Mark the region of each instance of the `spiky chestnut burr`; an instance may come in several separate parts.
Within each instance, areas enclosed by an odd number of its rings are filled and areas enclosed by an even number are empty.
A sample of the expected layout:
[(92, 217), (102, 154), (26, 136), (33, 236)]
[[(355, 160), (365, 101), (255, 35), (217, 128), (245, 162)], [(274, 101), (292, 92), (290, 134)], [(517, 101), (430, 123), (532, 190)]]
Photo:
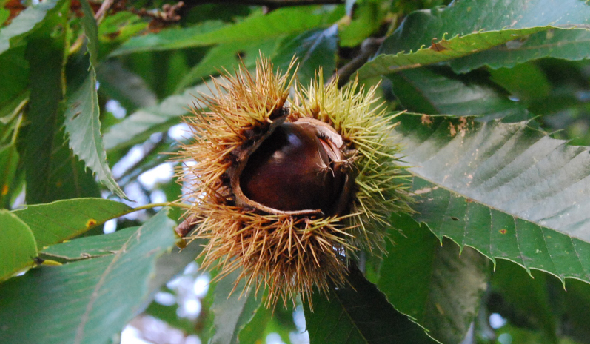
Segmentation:
[(184, 197), (194, 204), (186, 216), (198, 227), (191, 237), (209, 239), (203, 252), (205, 268), (214, 265), (221, 267), (221, 277), (241, 267), (240, 279), (245, 279), (248, 287), (268, 288), (267, 306), (272, 306), (281, 298), (286, 301), (300, 295), (305, 301), (315, 285), (323, 292), (331, 285), (342, 285), (345, 280), (347, 261), (360, 249), (380, 249), (383, 243), (387, 213), (397, 210), (410, 211), (406, 203), (407, 197), (396, 181), (401, 167), (395, 164), (399, 149), (388, 136), (393, 126), (375, 104), (374, 87), (365, 93), (356, 82), (339, 91), (336, 80), (325, 87), (320, 77), (306, 88), (296, 85), (295, 96), (289, 100), (289, 89), (295, 81), (286, 74), (273, 73), (269, 60), (262, 59), (257, 63), (255, 76), (240, 66), (234, 76), (227, 74), (224, 81), (214, 81), (215, 96), (202, 96), (201, 101), (209, 108), (208, 112), (194, 111), (194, 115), (184, 119), (192, 130), (193, 142), (185, 145), (179, 154), (184, 159), (196, 161), (185, 166), (180, 177), (191, 184), (191, 191)]

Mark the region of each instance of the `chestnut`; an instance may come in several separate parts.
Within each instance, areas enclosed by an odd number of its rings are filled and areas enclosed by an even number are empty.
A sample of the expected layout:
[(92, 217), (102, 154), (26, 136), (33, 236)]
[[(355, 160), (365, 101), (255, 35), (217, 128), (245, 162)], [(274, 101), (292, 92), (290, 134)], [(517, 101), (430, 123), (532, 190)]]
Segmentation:
[(245, 280), (247, 287), (255, 287), (256, 291), (267, 288), (266, 306), (273, 307), (279, 299), (295, 301), (299, 296), (305, 303), (316, 286), (321, 292), (346, 283), (348, 259), (353, 259), (359, 250), (380, 250), (384, 245), (390, 211), (410, 211), (407, 194), (397, 181), (404, 167), (397, 164), (400, 149), (390, 134), (394, 125), (377, 102), (374, 86), (366, 91), (355, 81), (340, 89), (336, 79), (325, 85), (320, 73), (307, 88), (299, 84), (293, 74), (276, 72), (269, 60), (263, 59), (257, 63), (255, 74), (240, 66), (235, 75), (225, 74), (223, 80), (214, 81), (214, 96), (203, 95), (201, 99), (207, 110), (194, 109), (194, 115), (184, 119), (192, 130), (192, 141), (184, 145), (179, 155), (192, 163), (183, 165), (180, 174), (188, 186), (185, 199), (193, 204), (185, 216), (187, 224), (176, 229), (180, 237), (184, 237), (192, 227), (196, 228), (190, 239), (205, 239), (202, 268), (219, 267), (221, 277), (238, 269), (242, 271), (238, 280)]
[(330, 214), (336, 200), (342, 192), (341, 171), (333, 168), (337, 161), (331, 160), (326, 148), (331, 149), (329, 145), (322, 144), (320, 137), (314, 127), (307, 123), (291, 123), (287, 122), (277, 126), (274, 131), (249, 158), (240, 178), (240, 183), (242, 190), (246, 197), (265, 206), (282, 211), (318, 210), (325, 214)]

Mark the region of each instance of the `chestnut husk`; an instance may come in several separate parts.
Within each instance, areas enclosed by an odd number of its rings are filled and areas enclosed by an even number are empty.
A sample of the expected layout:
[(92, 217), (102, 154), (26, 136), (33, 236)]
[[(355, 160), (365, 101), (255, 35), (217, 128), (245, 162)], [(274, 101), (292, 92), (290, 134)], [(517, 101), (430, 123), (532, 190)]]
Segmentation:
[(360, 250), (381, 250), (384, 242), (388, 214), (394, 210), (408, 211), (406, 194), (394, 181), (402, 167), (394, 164), (399, 149), (388, 134), (393, 127), (376, 102), (374, 86), (365, 93), (356, 81), (340, 90), (337, 86), (337, 80), (325, 85), (320, 75), (306, 89), (297, 83), (294, 98), (288, 95), (294, 79), (287, 74), (274, 73), (270, 61), (263, 59), (257, 63), (256, 74), (252, 75), (241, 65), (234, 76), (227, 74), (223, 81), (214, 81), (215, 95), (200, 98), (209, 111), (194, 110), (194, 115), (184, 119), (192, 130), (193, 142), (184, 145), (179, 155), (196, 163), (183, 165), (180, 178), (189, 184), (185, 200), (194, 204), (184, 217), (192, 226), (181, 225), (177, 232), (182, 238), (190, 228), (197, 228), (189, 239), (206, 239), (202, 268), (220, 267), (219, 278), (239, 269), (238, 281), (246, 280), (246, 287), (268, 288), (267, 307), (273, 307), (279, 299), (295, 301), (298, 296), (306, 303), (315, 287), (321, 292), (346, 284), (347, 263)]

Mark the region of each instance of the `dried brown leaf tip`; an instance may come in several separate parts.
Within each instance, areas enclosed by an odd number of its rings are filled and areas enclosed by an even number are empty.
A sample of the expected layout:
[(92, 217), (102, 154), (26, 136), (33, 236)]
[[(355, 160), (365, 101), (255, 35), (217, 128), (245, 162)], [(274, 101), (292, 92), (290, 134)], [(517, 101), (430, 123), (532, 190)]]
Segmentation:
[(245, 279), (248, 288), (268, 289), (267, 306), (274, 306), (279, 299), (294, 300), (299, 295), (307, 301), (315, 285), (323, 293), (332, 285), (344, 285), (347, 272), (347, 262), (360, 250), (380, 250), (383, 246), (388, 214), (392, 211), (409, 211), (406, 195), (399, 182), (401, 168), (397, 163), (400, 149), (391, 138), (392, 125), (377, 102), (374, 87), (366, 91), (354, 81), (342, 89), (337, 89), (337, 80), (325, 86), (320, 76), (305, 87), (286, 74), (274, 72), (270, 62), (263, 58), (257, 63), (255, 74), (250, 74), (243, 65), (231, 76), (228, 72), (223, 79), (214, 81), (214, 96), (202, 96), (200, 100), (208, 107), (207, 111), (193, 110), (195, 114), (184, 119), (192, 131), (192, 141), (183, 147), (180, 153), (182, 159), (193, 162), (185, 164), (181, 178), (191, 186), (185, 199), (194, 205), (185, 217), (193, 220), (197, 228), (190, 238), (207, 238), (208, 242), (203, 252), (205, 268), (215, 266), (221, 268), (220, 277), (241, 268), (240, 279)]

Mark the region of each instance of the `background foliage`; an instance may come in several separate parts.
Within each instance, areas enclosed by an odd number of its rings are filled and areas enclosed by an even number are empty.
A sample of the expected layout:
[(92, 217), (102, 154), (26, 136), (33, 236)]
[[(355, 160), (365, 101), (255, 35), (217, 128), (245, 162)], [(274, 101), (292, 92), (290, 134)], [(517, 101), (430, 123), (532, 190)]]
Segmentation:
[[(157, 343), (188, 342), (243, 343), (282, 341), (289, 343), (588, 343), (590, 294), (590, 129), (590, 44), (590, 6), (579, 0), (330, 0), (161, 1), (59, 0), (30, 1), (0, 0), (0, 341), (26, 343), (120, 343), (120, 333), (128, 323), (141, 330), (138, 335)], [(233, 276), (206, 283), (216, 272), (201, 275), (194, 262), (202, 247), (196, 242), (179, 252), (173, 230), (183, 211), (162, 205), (178, 199), (182, 189), (172, 176), (169, 155), (185, 137), (179, 124), (198, 93), (208, 93), (207, 78), (243, 63), (250, 69), (261, 53), (284, 71), (294, 54), (299, 58), (299, 80), (306, 84), (321, 65), (326, 81), (337, 72), (342, 83), (357, 76), (367, 87), (378, 83), (389, 112), (407, 111), (393, 119), (409, 170), (407, 185), (415, 197), (415, 214), (392, 214), (391, 241), (383, 258), (368, 253), (351, 270), (349, 287), (313, 297), (313, 311), (306, 305), (267, 310), (253, 291), (227, 296), (233, 288)], [(159, 325), (160, 338), (149, 330), (153, 320)]]

